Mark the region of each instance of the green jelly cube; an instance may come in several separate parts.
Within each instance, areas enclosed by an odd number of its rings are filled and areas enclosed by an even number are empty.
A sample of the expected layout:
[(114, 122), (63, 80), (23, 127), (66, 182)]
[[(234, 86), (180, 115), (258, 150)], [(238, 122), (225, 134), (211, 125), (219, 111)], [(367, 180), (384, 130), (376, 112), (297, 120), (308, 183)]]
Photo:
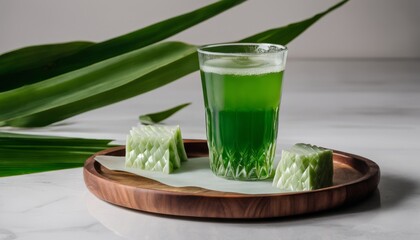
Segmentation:
[(179, 126), (169, 127), (171, 126), (159, 126), (150, 125), (146, 126), (133, 127), (127, 137), (126, 146), (126, 150), (125, 167), (130, 168), (136, 168), (144, 170), (156, 171), (170, 174), (181, 166), (181, 162), (187, 160), (186, 152), (185, 151)]
[(282, 151), (282, 156), (276, 170), (273, 182), (273, 186), (281, 189), (293, 191), (302, 191), (313, 190), (330, 186), (332, 185), (333, 177), (333, 151), (308, 144), (299, 143), (294, 145), (291, 149)]

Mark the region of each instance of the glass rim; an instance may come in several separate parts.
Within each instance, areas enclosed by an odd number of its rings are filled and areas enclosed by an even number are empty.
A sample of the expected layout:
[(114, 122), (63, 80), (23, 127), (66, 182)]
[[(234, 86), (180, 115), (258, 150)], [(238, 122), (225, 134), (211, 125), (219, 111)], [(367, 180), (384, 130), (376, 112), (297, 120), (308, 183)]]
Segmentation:
[[(287, 47), (283, 45), (278, 44), (264, 43), (221, 43), (217, 44), (209, 44), (201, 46), (197, 48), (198, 53), (203, 54), (211, 55), (228, 56), (254, 56), (269, 55), (282, 53), (288, 51)], [(228, 52), (214, 51), (210, 51), (206, 50), (206, 49), (218, 47), (222, 47), (224, 46), (274, 46), (278, 48), (280, 50), (273, 52)]]

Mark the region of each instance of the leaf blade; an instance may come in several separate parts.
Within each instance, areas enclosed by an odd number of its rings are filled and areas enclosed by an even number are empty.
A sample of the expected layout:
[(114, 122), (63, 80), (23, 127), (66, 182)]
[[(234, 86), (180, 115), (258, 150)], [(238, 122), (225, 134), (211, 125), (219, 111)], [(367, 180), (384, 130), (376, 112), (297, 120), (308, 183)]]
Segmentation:
[(271, 29), (251, 36), (243, 39), (238, 42), (247, 42), (274, 43), (283, 45), (287, 44), (298, 36), (320, 19), (329, 13), (340, 7), (350, 0), (343, 0), (324, 11), (315, 15), (312, 17), (299, 22), (297, 22), (278, 28)]
[(165, 66), (157, 71), (152, 72), (127, 84), (88, 98), (65, 105), (44, 111), (20, 117), (3, 122), (4, 125), (19, 127), (36, 127), (45, 126), (78, 114), (87, 111), (133, 97), (152, 90), (167, 84), (198, 69), (198, 60), (196, 56), (196, 52), (195, 52), (179, 60)]
[(111, 140), (103, 139), (95, 139), (73, 138), (49, 136), (9, 133), (5, 132), (0, 132), (0, 177), (10, 176), (63, 169), (78, 167), (83, 166), (84, 162), (88, 157), (101, 150), (111, 147)]
[(178, 42), (163, 42), (109, 59), (66, 74), (60, 75), (44, 81), (18, 88), (14, 90), (0, 93), (0, 122), (17, 117), (48, 110), (52, 108), (64, 105), (117, 88), (147, 74), (173, 62), (191, 53), (195, 52), (196, 47), (191, 45)]
[[(85, 48), (94, 44), (93, 42), (78, 41), (72, 42), (52, 44), (34, 46), (26, 47), (15, 50), (11, 52), (5, 53), (0, 55), (0, 75), (8, 72), (14, 72), (23, 71), (27, 69), (36, 68), (42, 66), (51, 62), (59, 58), (73, 54)], [(40, 55), (43, 58), (39, 58)]]
[(161, 122), (162, 121), (168, 118), (177, 112), (191, 104), (191, 102), (187, 103), (181, 104), (171, 108), (158, 112), (151, 113), (139, 116), (139, 121), (143, 124), (150, 125)]
[(71, 55), (93, 44), (92, 42), (70, 42), (66, 43), (50, 44), (45, 45), (33, 46), (23, 48), (7, 53), (0, 55), (0, 92), (19, 87), (34, 81), (27, 81), (27, 78), (19, 77), (20, 75), (30, 77), (33, 71), (40, 69), (50, 69), (58, 59)]

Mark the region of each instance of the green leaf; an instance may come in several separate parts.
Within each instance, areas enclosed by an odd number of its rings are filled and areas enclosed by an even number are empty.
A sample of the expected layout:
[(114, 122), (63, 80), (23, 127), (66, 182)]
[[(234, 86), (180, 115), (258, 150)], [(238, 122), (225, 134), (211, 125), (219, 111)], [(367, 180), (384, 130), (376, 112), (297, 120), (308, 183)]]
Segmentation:
[(46, 145), (50, 146), (57, 145), (61, 145), (65, 144), (69, 146), (78, 146), (91, 147), (95, 147), (99, 144), (104, 145), (108, 144), (112, 140), (104, 139), (106, 140), (88, 139), (84, 139), (81, 142), (79, 138), (74, 138), (54, 136), (35, 135), (27, 134), (23, 134), (4, 132), (0, 132), (0, 147), (19, 145), (24, 146), (28, 145), (30, 142), (30, 145), (38, 144), (39, 146)]
[[(0, 93), (0, 121), (6, 120), (3, 125), (22, 127), (35, 127), (44, 126), (75, 115), (90, 110), (123, 100), (160, 87), (192, 72), (198, 69), (198, 60), (195, 51), (197, 47), (176, 42), (165, 42), (135, 51), (124, 55), (115, 60), (116, 66), (109, 67), (107, 63), (115, 58), (78, 70), (87, 73), (83, 75), (71, 73), (57, 77), (71, 79), (76, 75), (76, 80), (68, 82), (56, 81), (52, 79), (34, 84), (23, 88), (31, 87), (31, 89), (24, 89), (25, 93), (15, 92), (21, 88), (8, 92)], [(102, 74), (93, 74), (96, 81), (88, 88), (78, 85), (87, 83), (86, 78), (92, 77), (90, 70), (97, 65), (101, 66)], [(12, 111), (17, 118), (1, 118), (6, 114), (10, 116)], [(3, 98), (6, 93), (12, 93), (15, 95)], [(17, 102), (19, 96), (23, 96), (22, 102)], [(67, 102), (62, 105), (57, 105), (58, 101)], [(8, 103), (14, 101), (13, 107), (8, 105)], [(147, 68), (151, 63), (155, 68)], [(40, 94), (28, 94), (35, 91)], [(45, 90), (39, 93), (38, 89)], [(44, 85), (49, 85), (47, 90)], [(28, 101), (28, 105), (23, 104)], [(140, 64), (144, 62), (149, 64)]]
[[(81, 69), (58, 76), (44, 81), (29, 85), (10, 91), (0, 93), (0, 121), (3, 121), (19, 117), (44, 111), (68, 104), (83, 100), (102, 93), (113, 90), (147, 75), (177, 61), (185, 56), (195, 52), (197, 47), (178, 42), (163, 42), (112, 58), (100, 62)], [(107, 98), (118, 98), (114, 92), (107, 94)], [(86, 106), (80, 105), (80, 108), (88, 108), (96, 103), (92, 102)], [(142, 88), (149, 88), (146, 82)], [(157, 86), (161, 86), (162, 80)]]
[(298, 22), (290, 24), (286, 26), (278, 28), (271, 29), (257, 34), (246, 38), (239, 41), (240, 42), (249, 42), (272, 43), (285, 45), (294, 39), (302, 33), (312, 25), (327, 14), (345, 4), (349, 0), (343, 0), (325, 11), (317, 14), (311, 18)]
[[(63, 45), (43, 45), (21, 49), (0, 55), (0, 92), (10, 90), (28, 84), (34, 83), (68, 72), (141, 48), (160, 41), (176, 34), (216, 15), (245, 1), (246, 0), (222, 0), (188, 13), (168, 19), (163, 21), (124, 35), (96, 44), (86, 44), (78, 49), (74, 48), (80, 43), (76, 42)], [(54, 56), (44, 58), (44, 52)], [(14, 60), (18, 58), (20, 62)]]
[(142, 124), (150, 125), (161, 122), (162, 121), (168, 118), (180, 110), (191, 104), (192, 103), (185, 103), (175, 107), (159, 112), (142, 115), (139, 116), (139, 119)]
[(90, 156), (97, 152), (110, 147), (111, 140), (103, 140), (76, 138), (71, 138), (47, 136), (20, 134), (0, 132), (0, 177), (32, 173), (55, 170), (78, 167), (83, 166), (85, 160)]
[(50, 44), (26, 47), (0, 55), (0, 92), (12, 89), (38, 81), (37, 77), (38, 72), (46, 72), (55, 67), (55, 62), (61, 59), (76, 53), (85, 48), (95, 44), (91, 42), (70, 42), (66, 43)]
[(21, 71), (29, 71), (29, 70), (41, 67), (48, 67), (48, 64), (58, 59), (75, 53), (85, 48), (94, 44), (95, 43), (89, 42), (70, 42), (68, 43), (48, 44), (46, 45), (32, 46), (19, 49), (12, 52), (7, 53), (0, 55), (0, 76), (9, 73), (15, 73)]
[[(157, 88), (199, 69), (197, 56), (194, 46), (177, 43), (181, 46), (190, 46), (185, 48), (185, 52), (174, 59), (167, 59), (165, 51), (157, 51), (153, 50), (155, 54), (151, 54), (146, 57), (136, 51), (137, 55), (130, 59), (139, 66), (148, 65), (151, 61), (147, 58), (152, 57), (154, 61), (164, 63), (149, 72), (144, 72), (128, 82), (123, 76), (132, 76), (128, 71), (124, 70), (124, 64), (119, 64), (121, 68), (108, 68), (104, 62), (112, 61), (116, 57), (76, 71), (47, 80), (50, 88), (55, 91), (55, 95), (51, 95), (50, 90), (46, 91), (42, 82), (25, 87), (26, 91), (18, 89), (0, 94), (0, 119), (3, 125), (22, 127), (33, 127), (44, 126), (90, 110), (123, 100)], [(243, 42), (249, 41), (273, 43), (284, 45), (296, 37), (322, 17), (346, 2), (345, 0), (323, 12), (303, 21), (267, 31), (241, 40)], [(76, 83), (64, 88), (60, 87), (62, 83), (56, 78), (79, 78), (82, 71), (88, 75), (82, 77), (87, 81), (75, 81)], [(92, 66), (100, 66), (104, 73), (100, 77), (89, 73)], [(86, 91), (85, 86), (90, 78), (94, 79), (91, 86), (92, 91)], [(101, 84), (101, 77), (105, 77), (111, 86), (104, 87), (105, 83)], [(77, 100), (69, 96), (79, 95), (79, 91), (85, 94)], [(121, 60), (125, 58), (126, 54), (121, 56)], [(39, 93), (41, 94), (32, 94), (32, 92)], [(119, 60), (115, 60), (117, 65)], [(56, 103), (61, 100), (60, 104)], [(285, 35), (289, 35), (286, 39)], [(63, 100), (67, 100), (64, 104)]]

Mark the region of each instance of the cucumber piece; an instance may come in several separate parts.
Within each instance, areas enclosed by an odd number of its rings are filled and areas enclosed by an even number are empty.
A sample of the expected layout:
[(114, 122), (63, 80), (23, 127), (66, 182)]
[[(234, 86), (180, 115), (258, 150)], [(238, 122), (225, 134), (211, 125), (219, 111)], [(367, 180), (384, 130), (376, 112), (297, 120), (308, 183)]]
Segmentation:
[(181, 166), (181, 162), (187, 160), (186, 152), (185, 151), (179, 126), (158, 126), (154, 125), (140, 126), (131, 129), (126, 142), (126, 150), (125, 167), (130, 168), (136, 168), (144, 170), (161, 172), (169, 174)]
[(273, 181), (273, 186), (281, 189), (293, 191), (300, 191), (313, 190), (325, 187), (331, 186), (333, 178), (333, 155), (332, 151), (323, 148), (308, 144), (298, 143), (288, 150), (283, 150), (281, 159), (277, 167)]

